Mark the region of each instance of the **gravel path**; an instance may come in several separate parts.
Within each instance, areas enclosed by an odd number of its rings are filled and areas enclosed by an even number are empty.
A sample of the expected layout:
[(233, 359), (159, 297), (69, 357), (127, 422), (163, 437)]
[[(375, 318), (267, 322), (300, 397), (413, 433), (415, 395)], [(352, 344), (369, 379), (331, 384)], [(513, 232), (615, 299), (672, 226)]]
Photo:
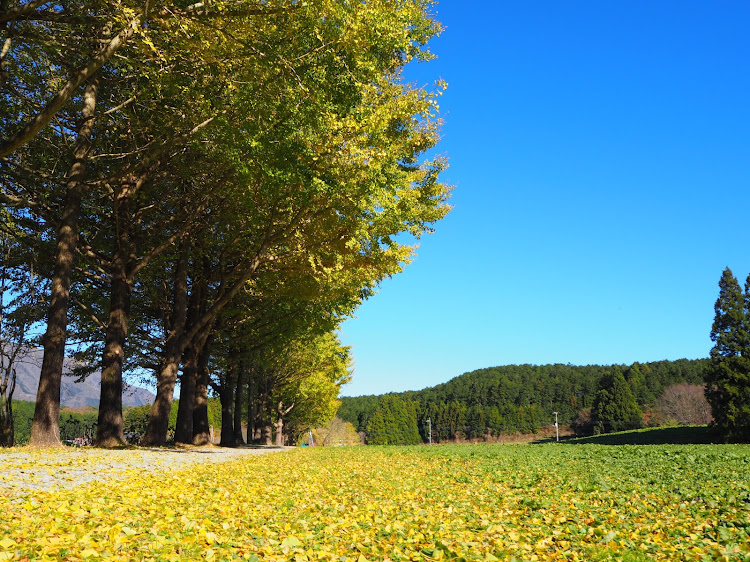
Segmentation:
[(246, 456), (278, 452), (288, 449), (275, 447), (247, 447), (229, 448), (207, 447), (190, 449), (146, 449), (112, 450), (82, 448), (48, 449), (14, 449), (9, 452), (0, 452), (0, 494), (8, 496), (23, 496), (29, 491), (68, 488), (91, 482), (125, 478), (134, 473), (169, 471), (179, 470), (198, 463), (216, 463), (225, 462)]

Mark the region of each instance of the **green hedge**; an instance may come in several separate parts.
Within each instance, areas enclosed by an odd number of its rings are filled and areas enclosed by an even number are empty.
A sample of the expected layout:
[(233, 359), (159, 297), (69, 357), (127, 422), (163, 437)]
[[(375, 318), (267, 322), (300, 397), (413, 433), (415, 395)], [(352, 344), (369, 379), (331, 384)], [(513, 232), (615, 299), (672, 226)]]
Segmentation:
[[(69, 411), (64, 409), (60, 415), (60, 435), (62, 440), (72, 442), (79, 438), (94, 440), (98, 416), (98, 410), (94, 409), (83, 413)], [(12, 404), (16, 445), (26, 445), (29, 441), (35, 406), (34, 402), (14, 400)], [(125, 408), (123, 414), (124, 418), (123, 423), (126, 436), (137, 434), (144, 435), (148, 423), (151, 409), (150, 405)], [(210, 398), (208, 410), (209, 414), (209, 422), (214, 428), (214, 435), (220, 435), (221, 419), (221, 406), (218, 398)], [(173, 437), (179, 400), (174, 400), (171, 407), (168, 436)]]

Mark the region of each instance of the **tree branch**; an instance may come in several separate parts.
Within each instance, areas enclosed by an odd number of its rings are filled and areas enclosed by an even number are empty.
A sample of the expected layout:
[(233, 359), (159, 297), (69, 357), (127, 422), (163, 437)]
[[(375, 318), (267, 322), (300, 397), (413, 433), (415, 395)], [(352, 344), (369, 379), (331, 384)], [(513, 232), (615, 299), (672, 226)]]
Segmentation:
[[(96, 73), (135, 33), (144, 20), (146, 13), (154, 0), (146, 0), (144, 12), (129, 22), (126, 28), (118, 34), (90, 61), (85, 65), (76, 70), (61, 89), (35, 117), (10, 138), (0, 143), (0, 157), (6, 157), (30, 140), (44, 127), (48, 124), (61, 108), (65, 105), (75, 92), (85, 81)], [(31, 6), (33, 2), (23, 7)]]
[(106, 327), (91, 310), (91, 309), (82, 303), (81, 301), (74, 297), (71, 297), (71, 300), (83, 310), (88, 313), (89, 318), (102, 330), (106, 330)]
[(34, 0), (13, 8), (11, 8), (1, 13), (0, 14), (0, 22), (6, 22), (30, 14), (38, 8), (48, 3), (51, 0)]

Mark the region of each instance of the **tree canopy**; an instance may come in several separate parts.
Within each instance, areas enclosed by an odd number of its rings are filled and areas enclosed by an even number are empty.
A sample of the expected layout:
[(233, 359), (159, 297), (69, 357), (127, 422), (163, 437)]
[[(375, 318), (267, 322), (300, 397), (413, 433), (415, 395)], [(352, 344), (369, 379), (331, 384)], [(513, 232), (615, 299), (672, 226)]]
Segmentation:
[[(427, 42), (441, 31), (429, 0), (386, 2), (224, 0), (194, 4), (166, 1), (66, 4), (10, 0), (0, 10), (5, 45), (0, 63), (0, 200), (8, 210), (7, 221), (27, 233), (22, 248), (47, 246), (47, 263), (39, 268), (48, 284), (44, 361), (31, 436), (32, 445), (59, 445), (59, 396), (63, 357), (74, 348), (103, 374), (96, 443), (114, 447), (124, 442), (121, 396), (124, 377), (154, 377), (158, 392), (144, 440), (154, 446), (166, 442), (174, 386), (181, 385), (181, 406), (175, 430), (179, 439), (205, 441), (207, 395), (217, 393), (233, 426), (275, 427), (284, 441), (283, 415), (291, 432), (334, 412), (337, 389), (346, 377), (322, 341), (342, 352), (333, 335), (339, 324), (388, 277), (401, 271), (413, 255), (416, 241), (447, 213), (450, 190), (438, 177), (447, 164), (442, 157), (426, 156), (439, 140), (438, 98), (445, 84), (438, 82), (430, 89), (407, 83), (401, 74), (406, 63), (431, 60)], [(310, 369), (279, 360), (303, 356)], [(242, 439), (241, 427), (232, 427), (233, 440)]]
[(643, 427), (643, 415), (635, 399), (630, 386), (623, 375), (619, 367), (615, 367), (612, 372), (604, 375), (600, 381), (592, 409), (592, 421), (596, 424), (598, 429), (604, 432), (629, 430)]

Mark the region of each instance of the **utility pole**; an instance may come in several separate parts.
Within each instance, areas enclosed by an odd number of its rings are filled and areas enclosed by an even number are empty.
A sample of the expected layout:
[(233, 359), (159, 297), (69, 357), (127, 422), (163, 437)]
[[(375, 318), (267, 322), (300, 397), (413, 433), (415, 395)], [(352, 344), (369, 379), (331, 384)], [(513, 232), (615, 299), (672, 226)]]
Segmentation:
[(429, 417), (427, 420), (428, 424), (428, 428), (429, 444), (430, 445), (432, 444), (431, 429), (431, 420)]
[(556, 410), (554, 413), (555, 417), (555, 421), (554, 424), (556, 431), (556, 441), (559, 442), (559, 437), (558, 418), (558, 413)]

